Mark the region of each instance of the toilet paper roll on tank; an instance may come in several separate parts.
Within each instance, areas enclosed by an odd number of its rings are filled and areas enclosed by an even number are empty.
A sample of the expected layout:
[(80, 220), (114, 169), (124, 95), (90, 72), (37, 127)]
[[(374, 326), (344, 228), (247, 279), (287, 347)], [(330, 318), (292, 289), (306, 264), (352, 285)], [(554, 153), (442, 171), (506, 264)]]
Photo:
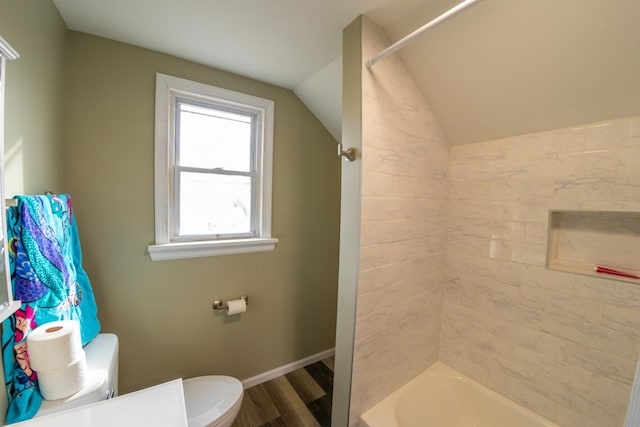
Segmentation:
[(40, 391), (43, 397), (48, 400), (55, 400), (67, 397), (82, 389), (86, 384), (88, 377), (85, 353), (82, 347), (79, 321), (73, 320), (62, 320), (43, 324), (31, 332), (27, 338), (27, 346), (32, 370), (37, 372)]

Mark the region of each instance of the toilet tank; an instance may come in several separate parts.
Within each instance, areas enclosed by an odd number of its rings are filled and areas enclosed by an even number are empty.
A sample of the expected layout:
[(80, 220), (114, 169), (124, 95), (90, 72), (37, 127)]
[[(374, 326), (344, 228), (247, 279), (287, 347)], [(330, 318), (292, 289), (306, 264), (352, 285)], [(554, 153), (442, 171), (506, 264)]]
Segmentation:
[(81, 406), (117, 396), (118, 392), (118, 358), (119, 344), (116, 334), (100, 334), (84, 347), (87, 362), (88, 374), (87, 385), (76, 393), (64, 399), (54, 400), (43, 400), (40, 410), (36, 413), (36, 417)]

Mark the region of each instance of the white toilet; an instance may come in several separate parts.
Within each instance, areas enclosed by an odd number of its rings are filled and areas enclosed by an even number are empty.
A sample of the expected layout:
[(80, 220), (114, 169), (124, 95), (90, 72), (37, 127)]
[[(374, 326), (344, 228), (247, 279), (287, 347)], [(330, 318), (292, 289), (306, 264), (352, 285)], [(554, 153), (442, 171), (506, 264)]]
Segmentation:
[[(243, 394), (242, 382), (234, 378), (223, 376), (203, 376), (189, 379), (183, 381), (184, 397), (189, 427), (230, 427), (237, 416), (242, 402)], [(36, 417), (74, 408), (118, 396), (118, 353), (119, 347), (117, 335), (112, 334), (100, 334), (84, 347), (89, 372), (87, 385), (81, 390), (65, 399), (55, 400), (43, 400)]]
[(202, 376), (183, 380), (183, 386), (188, 423), (189, 427), (230, 427), (238, 415), (243, 400), (243, 387), (241, 382), (235, 378), (224, 376)]

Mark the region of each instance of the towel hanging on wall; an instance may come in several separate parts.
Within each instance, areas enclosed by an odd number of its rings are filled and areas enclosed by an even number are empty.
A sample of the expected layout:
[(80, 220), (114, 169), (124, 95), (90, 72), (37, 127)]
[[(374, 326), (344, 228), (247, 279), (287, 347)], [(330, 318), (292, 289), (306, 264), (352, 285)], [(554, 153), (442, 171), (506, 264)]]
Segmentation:
[(10, 271), (14, 298), (23, 302), (18, 311), (3, 322), (2, 337), (2, 353), (6, 386), (9, 403), (6, 420), (11, 423), (32, 418), (39, 409), (42, 399), (37, 386), (37, 373), (31, 369), (26, 344), (26, 339), (30, 331), (45, 323), (60, 320), (76, 320), (80, 322), (82, 344), (85, 345), (97, 335), (100, 328), (94, 296), (89, 279), (82, 266), (81, 248), (70, 196), (49, 194), (33, 196), (16, 196), (18, 206), (7, 209), (7, 235)]

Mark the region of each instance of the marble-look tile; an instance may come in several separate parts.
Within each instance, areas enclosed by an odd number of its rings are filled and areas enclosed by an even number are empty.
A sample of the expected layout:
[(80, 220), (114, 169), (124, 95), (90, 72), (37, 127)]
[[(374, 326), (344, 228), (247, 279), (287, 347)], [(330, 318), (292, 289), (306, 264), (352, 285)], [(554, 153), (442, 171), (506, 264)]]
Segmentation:
[(424, 129), (412, 127), (405, 128), (394, 123), (389, 123), (386, 117), (377, 114), (368, 118), (367, 122), (367, 126), (365, 130), (366, 134), (366, 142), (367, 146), (375, 147), (380, 149), (387, 150), (397, 149), (398, 140), (406, 146), (415, 145), (422, 145), (424, 142)]
[(503, 245), (507, 248), (509, 255), (507, 259), (517, 263), (541, 267), (546, 264), (546, 246), (538, 243), (522, 242), (515, 242), (503, 241)]
[(489, 142), (484, 143), (483, 142), (461, 146), (452, 146), (449, 151), (450, 162), (454, 163), (477, 161), (482, 161), (504, 159), (506, 158), (506, 147), (504, 143), (497, 143)]
[[(372, 70), (363, 68), (363, 122), (361, 232), (356, 333), (352, 379), (350, 425), (355, 425), (360, 413), (434, 363), (438, 357), (441, 328), (441, 314), (445, 292), (445, 260), (449, 188), (449, 151), (443, 134), (429, 106), (398, 57), (391, 57)], [(365, 17), (362, 30), (364, 52), (374, 53), (388, 44), (384, 32)]]
[[(492, 369), (489, 373), (488, 386), (495, 390), (499, 390), (502, 395), (515, 401), (525, 407), (544, 416), (549, 419), (554, 419), (558, 404), (544, 393), (540, 392), (518, 380), (518, 377), (514, 375), (512, 370), (507, 370), (502, 367)], [(498, 359), (497, 362), (508, 362), (502, 359)]]
[[(362, 164), (363, 170), (385, 174), (438, 180), (446, 180), (448, 172), (448, 165), (445, 163), (439, 163), (426, 153), (415, 153), (421, 149), (410, 148), (399, 152), (398, 149), (392, 150), (382, 150), (378, 148), (364, 145), (362, 152)], [(446, 190), (446, 185), (441, 186)]]
[(402, 262), (388, 264), (378, 265), (373, 268), (359, 271), (358, 290), (362, 294), (378, 290), (415, 277), (422, 277), (433, 278), (441, 283), (444, 279), (444, 270), (440, 268), (442, 263), (442, 255), (437, 256), (415, 257)]
[(598, 402), (610, 412), (617, 412), (625, 410), (630, 397), (631, 387), (630, 385), (622, 383), (610, 378), (594, 374), (590, 389), (588, 393), (591, 399)]
[(465, 330), (473, 330), (490, 331), (495, 329), (495, 322), (491, 315), (478, 312), (462, 305), (457, 304), (456, 301), (449, 299), (445, 299), (444, 309), (442, 315), (442, 322), (455, 329), (455, 330), (458, 335)]
[(623, 331), (632, 336), (640, 337), (640, 309), (610, 305), (606, 304), (604, 307), (602, 325), (616, 331)]
[(593, 324), (598, 324), (602, 316), (603, 304), (597, 301), (580, 298), (565, 294), (561, 294), (544, 289), (526, 286), (522, 286), (521, 290), (520, 303), (526, 307), (544, 313), (559, 316), (569, 317), (580, 320), (584, 320)]
[[(394, 56), (373, 70), (363, 70), (363, 119), (362, 230), (356, 352), (353, 372), (351, 420), (438, 358), (521, 404), (565, 426), (612, 427), (621, 421), (640, 343), (640, 286), (546, 269), (548, 210), (607, 210), (640, 211), (640, 118), (631, 118), (448, 148), (432, 111), (399, 58)], [(389, 43), (382, 31), (366, 19), (363, 31), (365, 52), (375, 53)], [(574, 240), (574, 246), (586, 245), (583, 240)], [(394, 310), (384, 303), (393, 300)], [(622, 251), (635, 253), (628, 245)]]
[(548, 218), (550, 206), (548, 201), (533, 201), (522, 199), (522, 200), (502, 202), (504, 220), (539, 222), (546, 222)]
[(640, 174), (640, 144), (636, 147), (621, 149), (616, 151), (618, 164), (617, 165), (617, 171), (619, 175), (636, 175)]
[(525, 240), (530, 243), (545, 245), (546, 246), (548, 234), (548, 226), (546, 222), (528, 222), (525, 226), (525, 231), (526, 235)]
[(454, 253), (450, 249), (447, 252), (447, 266), (453, 271), (461, 271), (472, 274), (475, 274), (487, 277), (497, 277), (496, 271), (502, 263), (498, 261), (484, 257), (476, 256), (463, 253)]
[(546, 289), (555, 292), (565, 294), (573, 294), (574, 285), (576, 278), (575, 274), (568, 273), (550, 270), (544, 267), (527, 265), (522, 272), (516, 271), (515, 274), (520, 278), (519, 282), (524, 285)]
[(466, 175), (467, 165), (465, 164), (449, 164), (449, 182), (456, 182), (465, 181), (467, 174)]
[(530, 349), (515, 345), (513, 352), (513, 359), (534, 370), (538, 373), (542, 373), (551, 377), (556, 378), (560, 381), (578, 390), (587, 391), (590, 387), (593, 375), (592, 372), (585, 369), (561, 363), (546, 355)]
[(495, 307), (495, 316), (510, 323), (512, 323), (525, 326), (531, 329), (539, 330), (541, 326), (542, 316), (541, 312), (537, 310), (533, 310), (518, 303), (516, 297), (511, 300), (497, 301)]
[(418, 239), (440, 235), (444, 236), (437, 241), (442, 241), (446, 240), (447, 218), (419, 218), (417, 219), (391, 220), (379, 221), (361, 221), (361, 246), (396, 242), (406, 240)]
[[(494, 334), (510, 342), (530, 349), (537, 350), (537, 344), (540, 334), (539, 330), (530, 329), (537, 326), (534, 324), (527, 324), (523, 325), (516, 323), (498, 323), (499, 326), (496, 326), (493, 331)], [(505, 358), (507, 355), (503, 355)]]
[[(528, 159), (543, 155), (551, 155), (561, 153), (571, 153), (585, 151), (585, 136), (583, 127), (578, 127), (517, 136), (506, 139), (506, 157), (509, 159)], [(502, 145), (503, 141), (496, 141), (497, 144)]]
[(495, 312), (495, 306), (496, 302), (492, 299), (477, 293), (466, 292), (459, 288), (450, 285), (446, 287), (446, 297), (455, 301), (456, 304), (461, 305), (481, 313), (492, 314)]
[(475, 293), (479, 293), (494, 300), (498, 303), (509, 303), (519, 297), (519, 286), (503, 281), (495, 277), (486, 277), (481, 275), (473, 274), (461, 271), (450, 271), (448, 274), (448, 286), (457, 287), (465, 291)]
[(501, 202), (493, 202), (481, 200), (456, 200), (452, 199), (449, 201), (450, 215), (451, 217), (464, 218), (487, 219), (495, 219), (504, 217), (504, 204)]
[(581, 345), (572, 343), (567, 343), (564, 348), (564, 358), (566, 362), (592, 371), (594, 373), (614, 379), (625, 384), (632, 384), (636, 366), (635, 362), (609, 354), (608, 352), (604, 352)]
[(361, 247), (360, 254), (360, 270), (366, 270), (384, 265), (407, 261), (417, 258), (421, 258), (433, 255), (442, 254), (444, 258), (444, 247), (446, 244), (446, 236), (444, 233), (435, 236), (431, 236), (427, 238), (421, 238), (381, 244), (374, 244)]
[(457, 351), (449, 345), (449, 340), (448, 342), (442, 344), (440, 350), (439, 359), (444, 363), (459, 371), (480, 383), (486, 385), (489, 373), (487, 368), (476, 363), (462, 356), (460, 352)]
[(358, 316), (362, 316), (378, 310), (382, 308), (396, 305), (404, 301), (408, 301), (419, 293), (444, 286), (442, 281), (435, 281), (426, 276), (422, 276), (395, 283), (393, 285), (377, 289), (376, 291), (360, 294), (357, 302)]
[(640, 176), (634, 175), (628, 176), (604, 177), (591, 177), (555, 180), (553, 191), (553, 199), (565, 201), (605, 201), (628, 200), (637, 200), (640, 193)]
[(368, 171), (364, 170), (362, 181), (362, 196), (367, 197), (388, 197), (414, 199), (431, 199), (445, 201), (448, 197), (448, 191), (445, 177), (440, 178), (441, 185), (435, 185), (432, 179), (421, 177), (402, 176), (383, 173), (376, 171)]
[(556, 154), (533, 158), (529, 161), (528, 166), (532, 176), (540, 177), (576, 178), (587, 177), (602, 177), (613, 176), (617, 174), (618, 166), (618, 156), (616, 150), (598, 150), (600, 151), (583, 152), (564, 154)]
[(467, 181), (451, 182), (449, 188), (449, 196), (451, 200), (485, 200), (504, 201), (524, 200), (528, 201), (551, 200), (554, 190), (553, 180), (549, 179), (540, 179), (533, 183), (523, 179), (497, 178), (497, 179), (482, 181)]
[[(464, 360), (477, 366), (476, 372), (489, 372), (488, 385), (546, 416), (557, 410), (556, 421), (563, 425), (616, 425), (626, 404), (624, 397), (635, 368), (635, 358), (640, 348), (640, 287), (607, 279), (588, 277), (545, 268), (549, 210), (603, 210), (640, 211), (640, 160), (636, 159), (640, 134), (640, 118), (521, 136), (451, 148), (451, 181), (447, 258), (449, 280), (443, 315), (441, 354), (461, 366)], [(620, 243), (620, 253), (635, 254), (636, 241), (626, 245)], [(509, 284), (502, 294), (489, 293), (492, 284)], [(592, 242), (574, 239), (574, 246), (593, 246)], [(613, 246), (605, 239), (599, 239), (599, 246)], [(604, 400), (601, 393), (608, 393), (613, 397)], [(495, 349), (499, 341), (501, 354)], [(510, 289), (519, 289), (517, 296)]]
[(541, 332), (536, 334), (535, 338), (536, 340), (534, 349), (537, 351), (547, 355), (551, 357), (555, 360), (563, 360), (564, 355), (563, 348), (567, 341), (556, 336), (551, 334)]
[(470, 178), (474, 181), (492, 181), (498, 179), (512, 179), (525, 178), (530, 172), (528, 167), (528, 163), (526, 159), (510, 159), (479, 161), (464, 164), (466, 167), (466, 176), (468, 180)]
[(554, 422), (564, 427), (619, 427), (620, 425), (614, 417), (608, 417), (608, 419), (596, 419), (580, 413), (559, 404)]
[(628, 334), (607, 328), (603, 328), (581, 320), (571, 319), (559, 316), (548, 316), (544, 315), (541, 326), (543, 331), (566, 339), (570, 341), (618, 356), (630, 359), (632, 356), (632, 351), (634, 347), (634, 339)]
[(453, 217), (449, 219), (449, 226), (450, 232), (458, 232), (464, 235), (514, 241), (524, 241), (527, 224), (523, 222), (513, 221), (505, 221), (493, 218), (494, 219), (460, 218)]
[(593, 300), (620, 306), (632, 307), (640, 309), (640, 289), (636, 284), (619, 282), (603, 277), (592, 277), (576, 275), (574, 291), (577, 296)]
[(445, 218), (448, 213), (448, 206), (444, 200), (422, 199), (410, 199), (394, 197), (363, 197), (361, 203), (361, 221), (368, 221), (396, 220), (403, 219), (430, 218)]
[(640, 142), (633, 137), (633, 126), (631, 121), (627, 120), (618, 120), (590, 125), (585, 128), (586, 136), (586, 150), (594, 150), (633, 146)]
[(473, 255), (483, 257), (491, 253), (492, 243), (498, 239), (493, 239), (478, 237), (456, 233), (449, 233), (447, 241), (448, 250), (458, 253)]

